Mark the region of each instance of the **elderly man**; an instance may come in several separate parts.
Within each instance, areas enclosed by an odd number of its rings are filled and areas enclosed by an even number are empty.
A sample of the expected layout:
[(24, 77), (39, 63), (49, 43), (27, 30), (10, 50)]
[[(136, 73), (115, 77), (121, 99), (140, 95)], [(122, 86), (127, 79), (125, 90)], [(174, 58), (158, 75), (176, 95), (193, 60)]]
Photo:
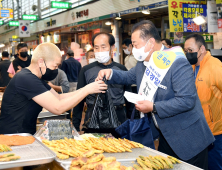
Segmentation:
[[(122, 65), (118, 63), (112, 61), (111, 55), (114, 49), (115, 40), (113, 35), (112, 35), (108, 33), (100, 32), (102, 33), (95, 34), (92, 39), (92, 44), (94, 48), (95, 57), (97, 61), (83, 67), (79, 75), (77, 89), (79, 89), (90, 83), (94, 82), (97, 76), (99, 71), (106, 68), (111, 68), (116, 70), (120, 70), (127, 71), (127, 69)], [(112, 84), (108, 86), (110, 93), (111, 98), (115, 107), (115, 108), (119, 122), (123, 123), (127, 119), (125, 109), (125, 100), (123, 95), (125, 90), (130, 91), (131, 91), (131, 87), (122, 85), (121, 85)], [(79, 132), (79, 128), (82, 116), (83, 106), (83, 101), (82, 101), (74, 108), (73, 121), (75, 127)], [(86, 101), (87, 107), (86, 116), (85, 120), (88, 120), (90, 118), (90, 114), (93, 110), (93, 108), (96, 96), (94, 95), (90, 95), (86, 97)], [(94, 132), (101, 133), (113, 133), (113, 130), (109, 131), (106, 129), (87, 129), (86, 133), (96, 133)]]
[(202, 35), (196, 34), (192, 34), (187, 36), (185, 41), (184, 50), (186, 54), (188, 60), (193, 68), (194, 76), (196, 80), (195, 83), (197, 88), (197, 92), (201, 102), (205, 117), (210, 128), (216, 140), (213, 144), (209, 146), (208, 156), (209, 166), (209, 170), (215, 170), (222, 169), (222, 92), (222, 65), (221, 61), (216, 58), (212, 57), (209, 51), (206, 51), (206, 46), (205, 41)]
[(100, 93), (104, 91), (107, 87), (102, 81), (93, 83), (86, 86), (78, 90), (79, 91), (63, 94), (59, 94), (45, 82), (47, 81), (51, 81), (57, 76), (58, 72), (57, 68), (61, 61), (61, 55), (60, 51), (57, 46), (51, 43), (43, 43), (38, 46), (34, 51), (31, 63), (29, 67), (23, 69), (14, 76), (10, 81), (7, 87), (3, 96), (1, 112), (0, 119), (0, 134), (23, 133), (29, 133), (34, 134), (36, 131), (36, 123), (38, 115), (42, 110), (43, 107), (52, 113), (59, 115), (70, 109), (76, 105), (89, 94)]
[[(205, 119), (197, 93), (194, 81), (192, 68), (185, 57), (177, 58), (172, 64), (162, 81), (156, 92), (153, 102), (146, 100), (137, 102), (136, 109), (143, 113), (153, 112), (159, 128), (159, 151), (178, 158), (198, 167), (205, 169), (208, 169), (207, 159), (208, 147), (214, 140), (214, 138)], [(160, 51), (164, 49), (158, 31), (152, 22), (147, 20), (144, 20), (134, 25), (132, 29), (132, 42), (134, 47), (133, 50), (134, 57), (139, 60), (136, 66), (130, 70), (125, 72), (124, 71), (108, 69), (100, 71), (97, 78), (98, 81), (105, 75), (107, 79), (111, 79), (109, 83), (116, 84), (137, 84), (137, 87), (140, 87), (142, 78), (145, 71), (147, 63), (150, 59), (151, 55), (156, 51)]]

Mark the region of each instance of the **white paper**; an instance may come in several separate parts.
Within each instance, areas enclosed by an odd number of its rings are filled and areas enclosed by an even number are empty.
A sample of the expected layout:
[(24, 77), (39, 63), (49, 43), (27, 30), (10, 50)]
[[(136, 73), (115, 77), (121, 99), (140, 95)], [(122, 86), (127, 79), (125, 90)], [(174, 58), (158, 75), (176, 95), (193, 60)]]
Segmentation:
[(126, 91), (125, 90), (124, 96), (127, 100), (127, 101), (132, 103), (137, 104), (138, 101), (142, 101), (145, 100), (145, 96), (144, 96), (137, 94)]

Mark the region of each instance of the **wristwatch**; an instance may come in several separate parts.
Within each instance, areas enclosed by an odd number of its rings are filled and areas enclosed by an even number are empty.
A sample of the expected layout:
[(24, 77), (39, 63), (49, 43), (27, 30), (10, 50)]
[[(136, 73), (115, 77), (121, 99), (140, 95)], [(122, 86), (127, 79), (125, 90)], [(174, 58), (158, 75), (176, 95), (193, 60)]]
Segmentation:
[(155, 108), (155, 103), (153, 103), (153, 111), (152, 111), (155, 115), (157, 113), (156, 106)]

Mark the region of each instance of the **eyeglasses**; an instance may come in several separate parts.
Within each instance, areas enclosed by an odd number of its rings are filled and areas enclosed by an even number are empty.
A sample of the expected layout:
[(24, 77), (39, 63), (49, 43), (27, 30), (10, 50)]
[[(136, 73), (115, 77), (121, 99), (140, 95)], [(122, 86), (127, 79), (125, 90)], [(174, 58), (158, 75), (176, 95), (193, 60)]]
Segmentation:
[(184, 48), (184, 53), (192, 53), (193, 51), (194, 50), (190, 49), (185, 50)]
[[(191, 49), (184, 49), (184, 51), (185, 55), (187, 53), (191, 53), (195, 50)], [(200, 46), (197, 52), (200, 50), (201, 46)]]

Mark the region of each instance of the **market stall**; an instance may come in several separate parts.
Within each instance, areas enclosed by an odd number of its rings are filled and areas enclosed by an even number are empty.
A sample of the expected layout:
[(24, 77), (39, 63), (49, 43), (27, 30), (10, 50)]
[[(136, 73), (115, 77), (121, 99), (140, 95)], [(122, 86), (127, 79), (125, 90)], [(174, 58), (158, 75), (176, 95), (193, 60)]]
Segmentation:
[[(112, 169), (126, 170), (153, 169), (194, 170), (198, 170), (198, 168), (165, 154), (144, 146), (141, 144), (125, 139), (116, 139), (110, 134), (89, 134), (79, 135), (69, 120), (65, 119), (46, 120), (44, 124), (37, 132), (34, 136), (28, 134), (0, 135), (0, 150), (0, 169), (45, 164), (55, 161), (46, 167), (50, 169), (57, 169), (62, 168), (65, 170), (90, 169), (98, 169), (102, 168), (107, 170)], [(3, 151), (2, 148), (6, 148)]]
[[(152, 165), (147, 164), (143, 165), (148, 169), (163, 169), (198, 170), (199, 168), (193, 166), (182, 161), (180, 161), (165, 154), (144, 146), (138, 143), (124, 139), (118, 139), (114, 138), (111, 134), (89, 134), (79, 135), (75, 129), (72, 125), (68, 120), (51, 120), (45, 122), (43, 127), (35, 134), (36, 138), (38, 139), (56, 154), (55, 161), (59, 163), (65, 170), (73, 170), (76, 168), (80, 168), (84, 169), (82, 165), (92, 166), (103, 163), (106, 159), (113, 160), (110, 162), (117, 162), (119, 169), (126, 169), (127, 167), (133, 169), (139, 169), (143, 163), (148, 162), (151, 164), (159, 163), (159, 167), (148, 167)], [(86, 159), (84, 164), (75, 163), (79, 159), (83, 160)], [(63, 129), (64, 134), (61, 134), (59, 129)], [(154, 158), (154, 162), (150, 161)], [(92, 168), (90, 169), (96, 169), (96, 167)]]

